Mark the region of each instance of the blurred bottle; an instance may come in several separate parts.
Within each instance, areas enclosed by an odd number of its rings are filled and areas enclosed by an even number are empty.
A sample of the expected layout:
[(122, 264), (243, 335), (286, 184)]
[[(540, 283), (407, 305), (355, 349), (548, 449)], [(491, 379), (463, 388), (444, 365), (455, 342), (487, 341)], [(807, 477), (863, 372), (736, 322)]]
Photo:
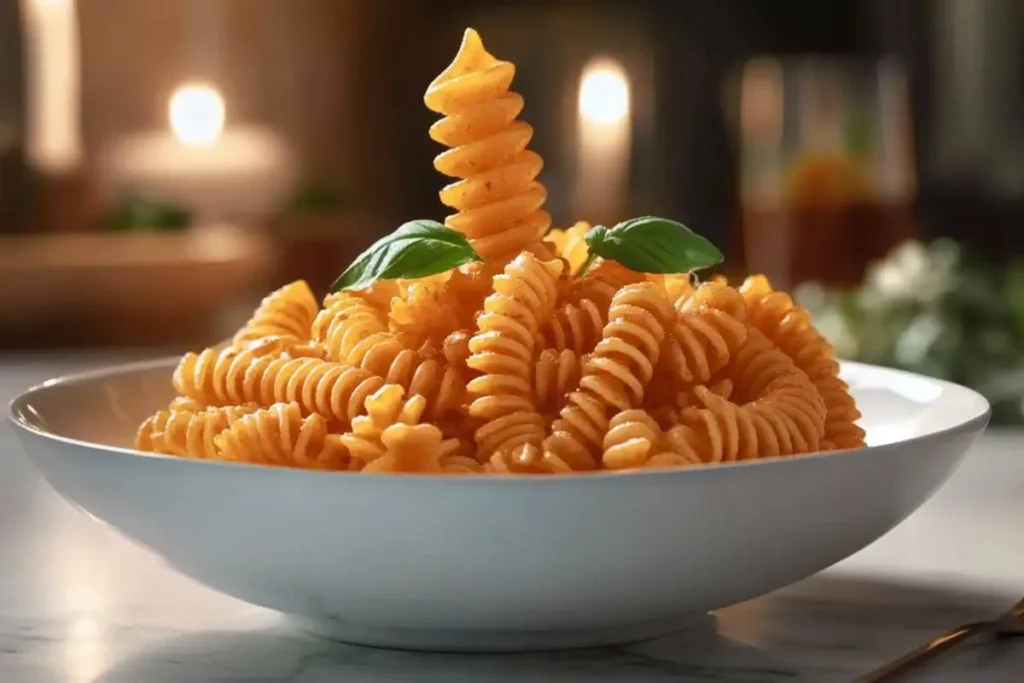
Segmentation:
[(748, 271), (765, 273), (778, 286), (788, 288), (810, 279), (832, 285), (851, 285), (860, 281), (869, 262), (884, 255), (892, 246), (915, 233), (913, 210), (916, 181), (911, 146), (910, 117), (906, 79), (901, 65), (890, 59), (761, 58), (744, 64), (737, 85), (741, 240), (734, 258), (742, 259)]

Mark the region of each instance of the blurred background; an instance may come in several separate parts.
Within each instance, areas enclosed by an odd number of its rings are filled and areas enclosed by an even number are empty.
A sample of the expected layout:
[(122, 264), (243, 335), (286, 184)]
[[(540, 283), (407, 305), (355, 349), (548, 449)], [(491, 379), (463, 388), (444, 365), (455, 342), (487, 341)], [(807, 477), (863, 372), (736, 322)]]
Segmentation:
[(0, 349), (202, 346), (227, 336), (268, 289), (302, 276), (321, 292), (361, 249), (408, 218), (443, 218), (431, 159), (441, 149), (426, 136), (435, 116), (422, 105), (423, 89), (453, 58), (465, 26), (477, 27), (491, 52), (518, 65), (515, 88), (527, 99), (523, 119), (533, 124), (556, 226), (654, 214), (680, 219), (724, 248), (729, 275), (762, 272), (808, 307), (845, 357), (908, 368), (972, 385), (996, 400), (998, 421), (1021, 422), (1024, 374), (1024, 95), (1024, 4), (1018, 0), (643, 0), (625, 2), (441, 0), (0, 0)]

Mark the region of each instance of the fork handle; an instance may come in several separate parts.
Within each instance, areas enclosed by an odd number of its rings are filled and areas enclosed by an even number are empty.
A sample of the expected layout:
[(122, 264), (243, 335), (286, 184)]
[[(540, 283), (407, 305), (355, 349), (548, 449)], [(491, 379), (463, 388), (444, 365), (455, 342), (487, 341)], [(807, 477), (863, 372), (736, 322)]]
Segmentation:
[(949, 632), (907, 653), (895, 660), (855, 679), (853, 683), (880, 683), (891, 680), (918, 665), (930, 660), (961, 642), (977, 634), (985, 629), (985, 623), (976, 623), (964, 626)]

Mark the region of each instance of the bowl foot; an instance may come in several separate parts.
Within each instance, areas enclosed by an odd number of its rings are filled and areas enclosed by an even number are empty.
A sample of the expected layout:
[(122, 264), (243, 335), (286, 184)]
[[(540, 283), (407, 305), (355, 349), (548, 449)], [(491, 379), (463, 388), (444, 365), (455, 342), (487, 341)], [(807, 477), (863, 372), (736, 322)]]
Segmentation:
[(633, 643), (673, 634), (707, 618), (705, 613), (683, 617), (589, 630), (559, 631), (526, 631), (434, 629), (371, 626), (333, 617), (288, 615), (288, 619), (298, 628), (321, 637), (355, 645), (401, 650), (461, 653), (531, 652), (589, 648)]

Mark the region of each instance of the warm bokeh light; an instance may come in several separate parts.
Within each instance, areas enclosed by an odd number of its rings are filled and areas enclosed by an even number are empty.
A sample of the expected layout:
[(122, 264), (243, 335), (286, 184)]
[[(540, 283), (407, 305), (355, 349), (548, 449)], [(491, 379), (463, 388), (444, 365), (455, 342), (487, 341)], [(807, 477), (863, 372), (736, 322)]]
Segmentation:
[(168, 108), (170, 125), (175, 136), (187, 146), (207, 146), (212, 144), (220, 137), (225, 121), (225, 108), (224, 101), (217, 89), (209, 85), (199, 84), (190, 84), (179, 87), (172, 95)]
[(599, 58), (592, 61), (584, 68), (580, 84), (578, 104), (580, 114), (584, 119), (600, 123), (615, 123), (625, 119), (629, 116), (630, 102), (629, 80), (623, 66), (617, 61), (607, 58)]

